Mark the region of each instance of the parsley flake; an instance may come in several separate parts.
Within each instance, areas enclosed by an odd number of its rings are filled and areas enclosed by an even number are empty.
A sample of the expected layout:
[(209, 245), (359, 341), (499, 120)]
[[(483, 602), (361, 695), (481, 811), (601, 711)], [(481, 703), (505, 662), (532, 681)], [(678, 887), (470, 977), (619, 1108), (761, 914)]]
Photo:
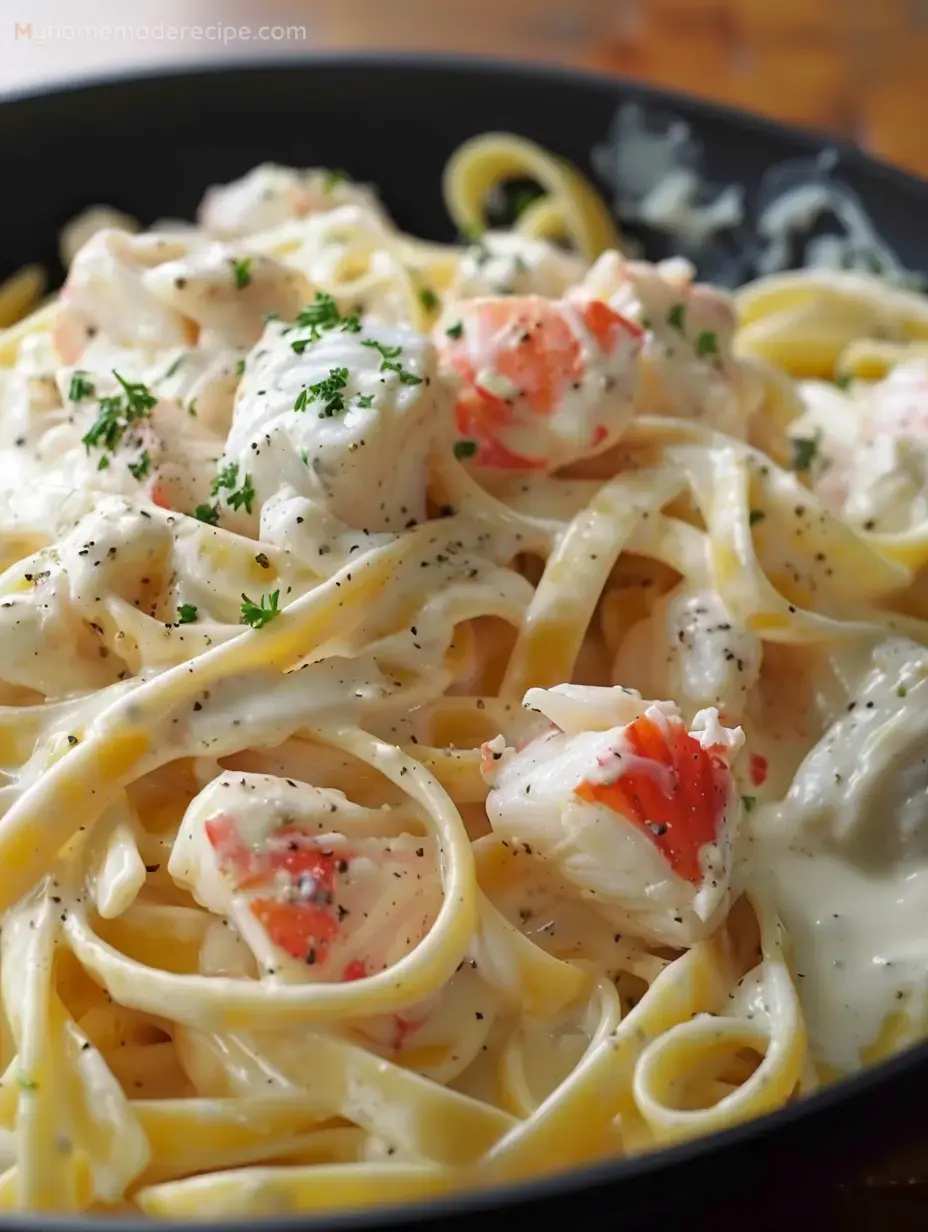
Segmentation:
[(128, 469), (135, 479), (139, 481), (143, 479), (150, 473), (151, 467), (151, 460), (147, 450), (144, 450), (137, 460), (137, 461), (128, 465)]
[(195, 509), (193, 515), (196, 519), (206, 524), (214, 526), (218, 524), (219, 518), (219, 511), (216, 505), (200, 504)]
[(374, 339), (363, 339), (362, 345), (369, 348), (376, 349), (381, 355), (384, 360), (392, 360), (397, 358), (402, 352), (402, 346), (391, 346), (382, 343)]
[(243, 376), (245, 369), (245, 358), (241, 358), (237, 360), (235, 372), (238, 377)]
[(309, 344), (319, 340), (323, 331), (332, 329), (340, 325), (344, 332), (359, 332), (361, 327), (357, 315), (352, 315), (342, 318), (335, 301), (331, 295), (320, 291), (313, 302), (300, 311), (296, 318), (295, 327), (301, 329), (307, 329), (311, 332), (308, 338), (301, 338), (291, 342), (291, 348), (297, 354), (303, 354)]
[(177, 609), (177, 623), (180, 625), (192, 623), (196, 622), (198, 618), (198, 610), (196, 606), (191, 604), (180, 604)]
[(236, 288), (240, 290), (246, 288), (252, 281), (252, 256), (232, 261), (233, 277)]
[(756, 797), (751, 795), (741, 795), (741, 802), (745, 813), (751, 813), (756, 805)]
[(707, 330), (702, 330), (697, 336), (695, 346), (696, 353), (698, 357), (702, 358), (719, 355), (718, 336), (715, 331)]
[(430, 288), (424, 287), (419, 290), (419, 298), (422, 308), (427, 312), (432, 312), (440, 306), (440, 301), (438, 295)]
[(303, 388), (298, 395), (293, 405), (294, 411), (305, 411), (310, 402), (319, 400), (324, 402), (324, 406), (319, 415), (324, 418), (330, 418), (346, 410), (342, 391), (346, 388), (348, 380), (348, 369), (344, 367), (331, 369), (327, 378)]
[(907, 695), (907, 689), (905, 685), (901, 684), (897, 686), (895, 692), (897, 697), (901, 699), (905, 698)]
[(809, 438), (796, 437), (791, 440), (792, 453), (791, 466), (793, 470), (801, 472), (808, 471), (818, 454), (821, 435), (818, 431), (813, 437)]
[(212, 496), (218, 495), (221, 490), (226, 489), (234, 489), (238, 482), (238, 472), (239, 468), (238, 463), (232, 462), (221, 468), (212, 482), (211, 491)]
[(93, 397), (95, 393), (94, 385), (87, 378), (87, 374), (80, 371), (75, 371), (72, 375), (69, 386), (68, 397), (71, 402), (79, 402), (87, 397)]
[(215, 496), (224, 491), (228, 494), (224, 497), (231, 508), (237, 510), (244, 507), (246, 513), (251, 513), (255, 493), (251, 475), (245, 473), (239, 485), (239, 467), (238, 463), (231, 462), (222, 467), (212, 482), (211, 494)]
[(682, 302), (678, 302), (671, 307), (667, 314), (667, 323), (681, 332), (685, 332), (685, 304)]
[(190, 403), (187, 408), (188, 414), (191, 417), (197, 417), (197, 399), (193, 399)]
[(766, 515), (764, 511), (760, 509), (751, 509), (749, 515), (749, 524), (753, 526), (761, 522), (765, 519)]
[(251, 475), (246, 473), (240, 488), (229, 493), (226, 498), (228, 504), (234, 511), (244, 507), (246, 513), (251, 513), (255, 492)]
[(263, 627), (281, 613), (278, 604), (280, 590), (276, 590), (268, 595), (263, 595), (258, 605), (242, 592), (241, 623), (246, 624), (256, 629)]
[(94, 446), (114, 452), (131, 424), (142, 418), (150, 417), (151, 410), (157, 403), (157, 399), (143, 383), (126, 381), (114, 368), (113, 373), (123, 390), (123, 394), (103, 397), (99, 402), (100, 409), (97, 420), (81, 439), (88, 451)]
[(403, 368), (401, 364), (385, 359), (380, 368), (381, 372), (395, 372), (399, 377), (402, 384), (409, 386), (415, 386), (423, 383), (422, 378)]
[(18, 1073), (16, 1079), (17, 1083), (22, 1090), (33, 1091), (38, 1091), (38, 1082), (28, 1074)]
[(464, 332), (464, 327), (463, 322), (459, 320), (445, 330), (446, 335), (452, 339), (457, 340), (461, 338)]
[(100, 471), (110, 468), (110, 461), (108, 456), (104, 454), (100, 458), (97, 465), (97, 470)]
[(374, 395), (365, 395), (359, 394), (357, 397), (358, 406), (363, 409), (368, 409), (372, 407), (374, 400)]
[(848, 390), (853, 380), (853, 376), (847, 373), (838, 376), (835, 380), (834, 384), (839, 390), (844, 391)]
[(477, 452), (477, 444), (474, 440), (460, 439), (454, 442), (453, 448), (454, 456), (459, 460), (473, 457)]

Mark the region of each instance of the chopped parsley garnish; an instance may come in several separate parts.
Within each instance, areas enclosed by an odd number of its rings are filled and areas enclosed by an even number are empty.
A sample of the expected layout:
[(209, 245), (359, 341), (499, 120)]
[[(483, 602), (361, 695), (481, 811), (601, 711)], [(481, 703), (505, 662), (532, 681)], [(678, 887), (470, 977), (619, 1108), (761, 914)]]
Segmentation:
[(102, 397), (99, 402), (100, 409), (96, 422), (82, 438), (86, 448), (97, 447), (114, 452), (131, 424), (142, 418), (149, 417), (151, 410), (157, 403), (157, 399), (143, 383), (127, 381), (114, 369), (113, 373), (123, 390), (121, 395)]
[(749, 795), (741, 795), (741, 802), (745, 813), (750, 813), (754, 809), (756, 802), (756, 797)]
[(79, 402), (87, 397), (93, 397), (95, 393), (95, 387), (87, 378), (87, 374), (80, 371), (75, 371), (72, 375), (69, 386), (68, 397), (71, 402)]
[(197, 399), (193, 399), (190, 403), (187, 408), (189, 417), (197, 417)]
[(459, 460), (473, 457), (477, 452), (477, 444), (474, 440), (460, 439), (454, 442), (453, 448), (454, 456)]
[(382, 343), (374, 339), (363, 339), (362, 345), (369, 348), (376, 349), (381, 355), (383, 359), (388, 360), (396, 359), (402, 352), (402, 346), (391, 346)]
[(667, 314), (667, 323), (672, 327), (677, 329), (683, 333), (685, 329), (685, 304), (682, 302), (678, 302), (671, 307)]
[(232, 509), (237, 510), (243, 507), (247, 513), (251, 513), (255, 492), (250, 474), (246, 474), (240, 488), (229, 493), (226, 498), (227, 503)]
[(459, 320), (445, 330), (446, 335), (456, 341), (462, 337), (464, 330), (463, 322)]
[(300, 456), (304, 466), (309, 466), (309, 456), (307, 448), (303, 448), (300, 452)]
[(854, 377), (850, 374), (842, 374), (837, 377), (834, 383), (839, 390), (846, 391), (852, 383)]
[(339, 184), (349, 180), (350, 177), (346, 171), (339, 169), (331, 169), (326, 172), (323, 184), (323, 191), (330, 194)]
[(109, 458), (105, 454), (100, 457), (97, 466), (97, 470), (101, 471), (109, 468), (110, 464)]
[(801, 472), (809, 470), (819, 451), (820, 433), (810, 438), (804, 438), (798, 437), (791, 440), (792, 453), (791, 466), (793, 470)]
[(905, 698), (907, 695), (907, 689), (905, 685), (901, 684), (897, 686), (895, 692), (897, 697), (901, 699)]
[(702, 330), (697, 336), (695, 346), (697, 357), (719, 356), (718, 337), (716, 331), (706, 330)]
[(224, 491), (228, 494), (224, 497), (231, 508), (237, 510), (243, 507), (247, 513), (251, 513), (255, 492), (250, 474), (245, 473), (239, 486), (239, 467), (235, 462), (226, 464), (219, 472), (212, 482), (211, 493), (215, 496)]
[(245, 358), (241, 358), (237, 361), (235, 370), (237, 376), (243, 375), (245, 370)]
[(215, 496), (223, 489), (234, 489), (238, 482), (238, 472), (239, 468), (238, 463), (232, 462), (221, 468), (212, 482), (211, 490), (211, 494)]
[(264, 314), (263, 320), (266, 323), (279, 319), (279, 312), (275, 310), (270, 310)]
[(363, 409), (368, 409), (373, 406), (374, 396), (372, 395), (363, 395), (359, 394), (357, 398), (358, 406)]
[(402, 384), (409, 386), (415, 386), (423, 383), (423, 379), (411, 372), (403, 368), (401, 364), (386, 359), (381, 365), (381, 372), (395, 372), (399, 377)]
[(361, 329), (360, 321), (356, 313), (342, 317), (332, 296), (320, 291), (316, 296), (314, 301), (301, 310), (296, 319), (295, 328), (310, 330), (310, 336), (292, 341), (290, 346), (296, 354), (302, 354), (310, 343), (319, 340), (322, 331), (340, 326), (343, 332), (356, 333)]
[(219, 519), (219, 511), (217, 505), (199, 504), (194, 511), (193, 516), (198, 520), (209, 525), (217, 526)]
[(242, 592), (241, 622), (257, 629), (263, 627), (281, 613), (278, 604), (280, 590), (276, 590), (268, 595), (263, 595), (258, 605)]
[(28, 1074), (18, 1073), (16, 1079), (17, 1083), (22, 1089), (30, 1091), (38, 1091), (38, 1082)]
[(749, 523), (752, 527), (764, 520), (766, 515), (764, 511), (760, 509), (751, 509), (749, 515)]
[(192, 623), (196, 622), (198, 618), (198, 610), (196, 606), (191, 604), (179, 604), (177, 611), (177, 623), (180, 625)]
[(133, 477), (140, 481), (146, 477), (150, 472), (151, 468), (151, 459), (146, 449), (139, 457), (136, 462), (128, 464), (128, 468)]
[(427, 312), (433, 311), (439, 307), (440, 303), (439, 296), (430, 288), (424, 287), (419, 290), (419, 299), (423, 309)]
[(424, 383), (421, 378), (403, 368), (401, 363), (395, 362), (402, 352), (402, 346), (390, 346), (373, 339), (363, 339), (361, 345), (377, 350), (382, 357), (380, 372), (393, 372), (397, 374), (404, 385), (413, 386)]
[(325, 405), (320, 413), (320, 417), (332, 417), (346, 410), (342, 391), (346, 388), (348, 379), (348, 369), (343, 367), (331, 369), (327, 378), (303, 388), (298, 395), (293, 406), (294, 411), (304, 411), (311, 402), (318, 400), (324, 401)]
[(242, 259), (234, 260), (232, 264), (234, 282), (237, 289), (241, 290), (247, 287), (252, 281), (252, 257), (247, 257)]

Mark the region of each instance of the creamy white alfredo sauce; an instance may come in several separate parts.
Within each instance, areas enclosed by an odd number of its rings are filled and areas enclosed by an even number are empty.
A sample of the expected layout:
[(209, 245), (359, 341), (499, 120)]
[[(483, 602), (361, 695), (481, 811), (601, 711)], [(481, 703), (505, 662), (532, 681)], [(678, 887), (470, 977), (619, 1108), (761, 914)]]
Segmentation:
[(788, 931), (814, 1056), (844, 1071), (859, 1068), (890, 1015), (912, 1013), (908, 1036), (918, 1035), (928, 983), (928, 652), (902, 639), (877, 644), (870, 661), (859, 665), (857, 681), (845, 712), (806, 757), (784, 802), (759, 808), (746, 822), (740, 876), (770, 893)]

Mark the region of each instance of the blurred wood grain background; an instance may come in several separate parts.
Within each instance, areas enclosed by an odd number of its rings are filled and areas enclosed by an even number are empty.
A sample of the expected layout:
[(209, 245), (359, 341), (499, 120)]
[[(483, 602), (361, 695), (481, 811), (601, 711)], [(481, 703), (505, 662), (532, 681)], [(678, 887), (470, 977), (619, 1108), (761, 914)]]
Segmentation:
[[(928, 177), (928, 128), (922, 120), (928, 93), (924, 75), (928, 56), (928, 0), (132, 0), (3, 0), (0, 13), (0, 92), (51, 79), (153, 63), (300, 54), (319, 48), (383, 48), (483, 52), (587, 66), (671, 87), (853, 139), (880, 156)], [(49, 27), (113, 24), (119, 21), (152, 28), (157, 22), (184, 25), (214, 22), (250, 28), (252, 37), (219, 43), (187, 36), (171, 41), (148, 36), (130, 39), (56, 39)], [(303, 29), (283, 40), (255, 40), (261, 23), (294, 23)]]

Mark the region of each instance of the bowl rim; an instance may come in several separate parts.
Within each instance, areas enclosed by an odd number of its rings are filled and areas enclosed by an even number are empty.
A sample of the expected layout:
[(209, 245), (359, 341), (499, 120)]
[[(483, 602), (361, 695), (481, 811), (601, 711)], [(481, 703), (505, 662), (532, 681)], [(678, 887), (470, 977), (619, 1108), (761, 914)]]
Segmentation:
[[(140, 85), (170, 87), (226, 78), (322, 70), (441, 71), (461, 77), (516, 77), (561, 88), (619, 95), (680, 112), (684, 119), (701, 119), (788, 142), (800, 153), (834, 149), (852, 169), (893, 184), (897, 189), (928, 201), (928, 181), (862, 149), (856, 141), (785, 123), (735, 107), (607, 72), (538, 60), (486, 55), (393, 50), (345, 50), (336, 48), (256, 58), (250, 55), (217, 62), (206, 59), (74, 75), (0, 93), (0, 121), (10, 112)], [(471, 1215), (532, 1206), (585, 1191), (600, 1191), (675, 1170), (736, 1146), (762, 1148), (764, 1143), (802, 1122), (810, 1133), (817, 1122), (823, 1125), (839, 1106), (849, 1116), (875, 1093), (900, 1093), (918, 1073), (928, 1077), (928, 1038), (775, 1111), (716, 1132), (634, 1156), (600, 1161), (561, 1172), (480, 1189), (332, 1214), (288, 1216), (260, 1222), (269, 1229), (324, 1229), (328, 1232), (372, 1232), (379, 1227), (416, 1226), (456, 1215)], [(45, 1229), (76, 1232), (97, 1228), (113, 1232), (177, 1230), (202, 1224), (147, 1219), (140, 1214), (129, 1217), (50, 1215), (22, 1212), (4, 1221), (8, 1229)], [(223, 1219), (223, 1226), (254, 1228), (259, 1221)]]
[(812, 127), (794, 125), (746, 109), (659, 86), (599, 68), (587, 68), (545, 60), (484, 54), (380, 49), (328, 48), (256, 57), (250, 54), (218, 62), (204, 58), (140, 67), (133, 66), (58, 77), (8, 91), (0, 87), (0, 116), (4, 109), (54, 100), (56, 96), (70, 96), (136, 85), (213, 79), (233, 76), (291, 73), (308, 69), (353, 70), (364, 69), (418, 71), (440, 70), (462, 76), (475, 75), (514, 76), (607, 94), (618, 89), (629, 97), (637, 97), (668, 108), (676, 107), (695, 117), (735, 126), (806, 147), (811, 152), (827, 147), (836, 151), (860, 170), (876, 174), (928, 199), (928, 177), (924, 178), (864, 149), (856, 140)]

